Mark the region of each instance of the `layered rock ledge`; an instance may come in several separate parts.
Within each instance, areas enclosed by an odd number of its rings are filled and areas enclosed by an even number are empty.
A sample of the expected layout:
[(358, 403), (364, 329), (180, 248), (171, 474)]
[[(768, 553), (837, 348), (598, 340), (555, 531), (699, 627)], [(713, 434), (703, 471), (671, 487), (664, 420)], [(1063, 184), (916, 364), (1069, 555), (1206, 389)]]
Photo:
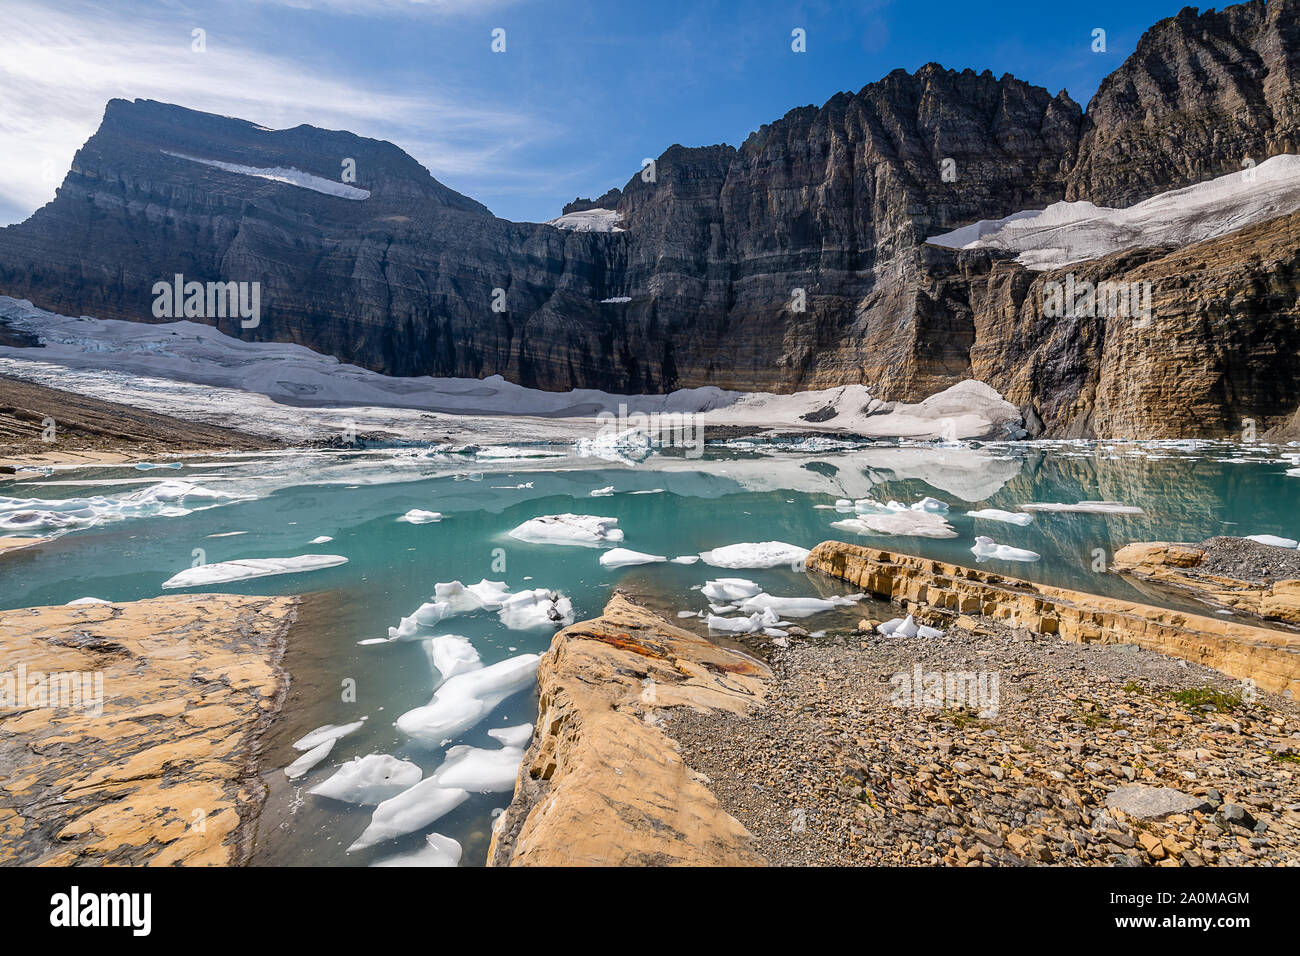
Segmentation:
[(830, 540), (815, 547), (806, 561), (807, 568), (840, 578), (869, 593), (905, 604), (921, 619), (941, 627), (961, 621), (961, 615), (979, 615), (1034, 632), (1080, 643), (1131, 644), (1210, 667), (1230, 676), (1254, 680), (1259, 688), (1300, 698), (1300, 634), (1266, 628), (1030, 582), (1000, 574)]
[(1145, 580), (1150, 580), (1193, 591), (1202, 599), (1213, 605), (1300, 626), (1300, 579), (1293, 577), (1279, 579), (1257, 578), (1243, 581), (1243, 572), (1226, 573), (1222, 542), (1230, 542), (1234, 548), (1245, 548), (1286, 563), (1288, 574), (1300, 576), (1300, 554), (1241, 539), (1214, 539), (1202, 545), (1155, 542), (1130, 544), (1116, 552), (1112, 565), (1114, 570)]
[(294, 617), (298, 599), (203, 594), (164, 597), (128, 603), (41, 607), (0, 611), (0, 835), (0, 864), (75, 865), (231, 865), (245, 862), (250, 850), (251, 826), (265, 793), (255, 773), (261, 734), (281, 705), (288, 680), (280, 665), (286, 632)]
[(765, 665), (673, 626), (616, 592), (601, 617), (560, 630), (539, 667), (539, 714), (534, 738), (521, 765), (512, 801), (495, 825), (487, 865), (761, 865), (766, 861), (754, 848), (752, 834), (719, 806), (706, 781), (681, 759), (676, 742), (661, 729), (666, 713), (685, 710), (745, 714), (762, 702), (769, 673)]

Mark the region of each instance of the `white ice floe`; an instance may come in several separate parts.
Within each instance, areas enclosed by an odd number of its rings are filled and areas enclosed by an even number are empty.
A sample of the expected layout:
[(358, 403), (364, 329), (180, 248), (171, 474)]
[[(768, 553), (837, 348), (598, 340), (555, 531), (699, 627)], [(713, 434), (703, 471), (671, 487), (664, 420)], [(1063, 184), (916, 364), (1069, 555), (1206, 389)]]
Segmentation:
[(355, 852), (424, 828), (454, 809), (468, 799), (469, 793), (462, 789), (450, 789), (440, 786), (434, 778), (428, 778), (378, 805), (372, 815), (370, 823), (354, 843), (347, 848), (347, 852)]
[(523, 747), (530, 742), (533, 732), (533, 725), (529, 723), (505, 728), (488, 729), (487, 734), (497, 740), (505, 747)]
[(426, 836), (426, 847), (416, 851), (384, 858), (369, 864), (373, 867), (457, 867), (463, 852), (460, 843), (453, 839), (437, 833), (431, 833)]
[(672, 558), (670, 563), (685, 565), (692, 565), (700, 561), (700, 555), (685, 555)]
[(579, 232), (622, 232), (626, 230), (621, 226), (622, 215), (615, 210), (600, 208), (593, 208), (564, 214), (544, 224), (567, 230)]
[(572, 603), (568, 597), (545, 588), (520, 591), (511, 595), (502, 602), (498, 615), (502, 624), (512, 630), (525, 630), (537, 628), (555, 628), (572, 624), (574, 619)]
[(292, 780), (299, 779), (327, 757), (332, 750), (335, 740), (331, 738), (313, 747), (284, 768), (285, 775)]
[(327, 741), (334, 741), (350, 734), (364, 726), (364, 719), (341, 725), (325, 725), (314, 730), (293, 743), (293, 748), (300, 751), (309, 750)]
[(606, 543), (622, 542), (624, 536), (622, 531), (616, 527), (618, 518), (570, 514), (570, 513), (532, 518), (510, 531), (509, 535), (519, 540), (535, 543), (566, 545), (599, 546)]
[(777, 541), (739, 543), (699, 553), (699, 557), (707, 564), (728, 569), (757, 569), (781, 566), (802, 566), (809, 553), (808, 549)]
[(667, 558), (663, 556), (657, 556), (623, 548), (616, 548), (602, 553), (598, 562), (604, 567), (610, 568), (666, 562)]
[(49, 499), (0, 497), (0, 532), (16, 532), (29, 531), (45, 534), (87, 528), (125, 519), (149, 517), (183, 517), (196, 511), (244, 499), (242, 496), (216, 491), (181, 480), (167, 480), (137, 492), (116, 496), (98, 496), (86, 498)]
[(540, 656), (536, 654), (524, 654), (453, 676), (439, 686), (429, 704), (406, 712), (398, 718), (396, 725), (406, 735), (428, 746), (437, 747), (474, 726), (503, 700), (533, 684)]
[(1030, 503), (1020, 505), (1021, 509), (1025, 511), (1067, 513), (1138, 515), (1145, 513), (1142, 508), (1113, 501), (1082, 501), (1075, 503)]
[(76, 606), (99, 605), (112, 604), (110, 601), (91, 596), (87, 596), (68, 602), (66, 606)]
[(762, 592), (761, 586), (754, 582), (745, 579), (733, 578), (722, 578), (715, 580), (707, 581), (701, 590), (703, 595), (711, 601), (721, 604), (729, 604), (745, 600)]
[(957, 533), (940, 513), (908, 510), (887, 510), (877, 513), (862, 513), (858, 517), (842, 519), (831, 523), (832, 527), (860, 534), (881, 534), (935, 538), (956, 538)]
[(420, 627), (430, 627), (435, 626), (451, 613), (449, 606), (446, 602), (433, 601), (424, 603), (412, 614), (399, 620), (398, 627), (388, 627), (388, 637), (389, 641), (405, 640), (415, 637), (418, 633)]
[(291, 167), (256, 167), (203, 158), (161, 149), (164, 154), (228, 172), (293, 186), (335, 197), (357, 201), (367, 200), (370, 196), (370, 191), (322, 177)]
[(443, 516), (440, 512), (431, 511), (419, 509), (411, 509), (396, 520), (414, 524), (432, 523), (441, 521)]
[(1246, 536), (1247, 539), (1263, 544), (1276, 547), (1290, 549), (1295, 549), (1300, 548), (1300, 541), (1288, 538), (1266, 534), (1250, 535)]
[(335, 539), (331, 536), (322, 535), (315, 538), (310, 541), (309, 544), (314, 545), (328, 543)]
[(705, 621), (710, 630), (728, 633), (752, 633), (770, 628), (774, 628), (784, 623), (775, 611), (769, 608), (761, 612), (756, 612), (746, 617), (738, 617), (730, 618), (710, 614)]
[(494, 750), (461, 745), (449, 748), (444, 761), (431, 775), (441, 786), (459, 788), (472, 792), (508, 792), (514, 789), (517, 773), (525, 751), (520, 747), (507, 746)]
[(416, 764), (385, 754), (371, 754), (344, 762), (328, 779), (307, 790), (312, 794), (344, 802), (366, 805), (376, 805), (401, 793), (420, 781), (423, 774)]
[(613, 433), (603, 431), (593, 438), (582, 438), (575, 443), (575, 454), (581, 458), (595, 458), (631, 465), (639, 464), (651, 456), (658, 446), (658, 442), (645, 430), (636, 427)]
[(890, 636), (908, 638), (914, 637), (929, 638), (941, 637), (945, 634), (943, 630), (917, 624), (911, 614), (904, 619), (894, 619), (884, 622), (877, 626), (877, 632), (885, 636)]
[(348, 558), (337, 555), (321, 555), (309, 554), (292, 557), (238, 560), (208, 564), (185, 569), (163, 582), (162, 588), (176, 588), (214, 585), (276, 575), (307, 572), (341, 565), (348, 562)]
[(610, 485), (597, 489), (592, 490), (589, 495), (592, 497), (599, 497), (612, 496), (614, 492), (614, 486)]
[(769, 609), (782, 617), (804, 618), (839, 607), (850, 606), (863, 598), (862, 594), (847, 596), (835, 596), (829, 599), (813, 598), (790, 598), (776, 597), (764, 592), (747, 599), (738, 607), (741, 612), (761, 612)]
[(970, 549), (980, 562), (992, 559), (1029, 562), (1040, 560), (1041, 555), (1033, 551), (1000, 544), (985, 536), (978, 536), (976, 540), (976, 544)]
[(441, 635), (426, 639), (422, 643), (431, 665), (443, 680), (483, 667), (480, 655), (467, 638), (459, 635)]
[(970, 517), (1026, 526), (1033, 522), (1033, 515), (1024, 513), (1012, 512), (992, 508), (968, 511)]
[(1124, 209), (1103, 208), (1086, 201), (1055, 203), (1040, 211), (1023, 211), (998, 221), (985, 221), (926, 239), (928, 243), (953, 248), (995, 248), (1013, 253), (1021, 264), (1036, 270), (1054, 269), (1131, 248), (1161, 246), (1182, 246), (1230, 233), (1246, 226), (1300, 210), (1300, 156), (1277, 155), (1252, 168), (1176, 190), (1164, 192)]
[(434, 601), (447, 604), (449, 613), (466, 613), (484, 609), (498, 609), (510, 594), (509, 587), (503, 582), (482, 579), (478, 584), (466, 586), (459, 581), (455, 581), (435, 584)]

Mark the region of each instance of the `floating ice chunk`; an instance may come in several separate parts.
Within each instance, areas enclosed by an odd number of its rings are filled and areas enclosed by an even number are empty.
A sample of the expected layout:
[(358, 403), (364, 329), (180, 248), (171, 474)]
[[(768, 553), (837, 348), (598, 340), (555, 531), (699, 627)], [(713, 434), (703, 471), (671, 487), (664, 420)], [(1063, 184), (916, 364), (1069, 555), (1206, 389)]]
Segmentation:
[(614, 486), (610, 485), (605, 487), (593, 490), (590, 492), (590, 496), (595, 497), (611, 496), (614, 492)]
[(635, 565), (666, 562), (667, 558), (663, 556), (657, 556), (622, 548), (616, 548), (600, 554), (599, 562), (603, 567), (612, 568)]
[(722, 578), (716, 580), (708, 581), (701, 590), (703, 595), (711, 601), (722, 603), (732, 603), (742, 601), (760, 593), (762, 589), (760, 585), (746, 579), (732, 578)]
[(506, 747), (523, 747), (530, 742), (533, 734), (533, 724), (527, 723), (505, 728), (488, 729), (487, 734), (500, 742)]
[(492, 609), (500, 607), (511, 591), (505, 582), (496, 582), (482, 579), (477, 585), (464, 586), (460, 581), (455, 581), (435, 584), (434, 601), (448, 604), (448, 614), (471, 612), (486, 608)]
[(501, 623), (511, 630), (523, 630), (535, 628), (567, 626), (573, 623), (574, 615), (572, 604), (569, 598), (545, 588), (517, 592), (504, 600), (498, 613)]
[(834, 506), (836, 510), (848, 511), (854, 509), (854, 500), (840, 498), (836, 500)]
[(1012, 512), (996, 509), (982, 509), (968, 512), (970, 517), (996, 521), (1024, 526), (1028, 525), (1034, 521), (1032, 514)]
[(915, 503), (910, 506), (911, 510), (940, 514), (946, 513), (950, 510), (948, 504), (932, 497), (924, 497), (921, 501)]
[(422, 644), (432, 666), (444, 680), (469, 671), (478, 669), (483, 666), (478, 652), (467, 638), (457, 635), (442, 635), (426, 639)]
[(696, 564), (700, 559), (699, 555), (686, 555), (672, 558), (671, 563), (686, 565)]
[(647, 433), (636, 427), (614, 434), (604, 434), (592, 439), (580, 439), (575, 445), (575, 451), (578, 457), (586, 458), (591, 457), (633, 465), (643, 462), (653, 454), (657, 446), (656, 440)]
[(1029, 511), (1079, 513), (1106, 514), (1119, 514), (1136, 515), (1145, 513), (1142, 508), (1112, 501), (1082, 501), (1074, 504), (1062, 503), (1027, 503), (1020, 506), (1022, 510)]
[(954, 538), (958, 534), (941, 515), (924, 511), (901, 510), (891, 510), (878, 514), (866, 514), (833, 522), (830, 526), (860, 534), (872, 533), (933, 538)]
[(616, 527), (618, 518), (570, 514), (542, 516), (528, 520), (509, 532), (510, 536), (527, 542), (566, 545), (599, 546), (606, 543), (621, 542), (624, 536), (622, 531)]
[(331, 536), (322, 535), (315, 538), (310, 541), (309, 544), (316, 545), (330, 542), (335, 539)]
[(536, 654), (524, 654), (481, 668), (455, 675), (444, 682), (435, 692), (430, 704), (408, 711), (399, 717), (396, 724), (403, 733), (429, 746), (438, 746), (475, 725), (503, 700), (533, 684), (540, 656)]
[(333, 737), (313, 747), (284, 768), (285, 775), (292, 780), (299, 779), (327, 757), (336, 741)]
[(461, 788), (470, 792), (506, 792), (513, 791), (519, 767), (524, 755), (522, 747), (506, 746), (496, 750), (484, 749), (462, 745), (449, 748), (444, 763), (430, 775), (442, 786)]
[(776, 612), (769, 608), (761, 612), (757, 612), (745, 617), (728, 618), (709, 614), (706, 625), (712, 630), (729, 633), (751, 633), (787, 623), (782, 621)]
[(699, 612), (686, 610), (677, 611), (677, 618), (682, 619), (699, 617)]
[(68, 602), (66, 606), (76, 606), (99, 605), (111, 604), (113, 602), (95, 597), (87, 596)]
[(1300, 467), (1289, 469), (1285, 472), (1287, 476), (1300, 477)]
[(434, 602), (423, 603), (412, 615), (400, 619), (398, 626), (388, 628), (389, 641), (410, 639), (416, 635), (420, 626), (430, 627), (435, 625), (450, 614), (450, 609), (447, 602)]
[(307, 791), (312, 794), (340, 801), (365, 805), (376, 805), (399, 794), (418, 783), (423, 775), (421, 769), (413, 763), (385, 754), (370, 754), (344, 762), (332, 776)]
[(306, 572), (341, 565), (349, 562), (346, 557), (335, 555), (319, 555), (309, 554), (294, 557), (239, 560), (202, 565), (179, 572), (161, 584), (163, 588), (175, 588), (213, 585), (275, 575)]
[(461, 789), (449, 789), (441, 786), (431, 777), (420, 782), (399, 794), (379, 804), (372, 815), (370, 823), (355, 842), (346, 849), (349, 853), (385, 842), (426, 827), (468, 799), (468, 792)]
[(1040, 560), (1041, 555), (1033, 551), (1000, 544), (985, 536), (977, 536), (975, 545), (970, 549), (980, 562), (992, 559), (1030, 562)]
[(372, 867), (457, 867), (462, 855), (462, 846), (455, 840), (437, 833), (431, 833), (426, 836), (427, 847), (410, 853), (396, 855), (371, 863)]
[(439, 512), (416, 509), (412, 509), (397, 519), (399, 521), (417, 524), (436, 522), (441, 521), (443, 515)]
[(1259, 535), (1249, 535), (1245, 538), (1266, 545), (1282, 548), (1293, 549), (1300, 548), (1300, 541), (1288, 538), (1266, 534)]
[(364, 724), (365, 719), (342, 725), (325, 725), (310, 732), (292, 744), (293, 748), (300, 751), (309, 750), (327, 741), (334, 741), (350, 734), (361, 728)]
[(715, 614), (722, 615), (734, 611), (738, 609), (738, 605), (734, 604), (711, 604), (709, 606), (711, 611)]
[(735, 569), (748, 569), (769, 568), (784, 565), (802, 565), (809, 553), (808, 549), (777, 541), (769, 541), (757, 543), (740, 543), (699, 553), (700, 558), (706, 563), (716, 567)]
[(830, 599), (810, 598), (789, 598), (775, 597), (766, 593), (760, 593), (746, 600), (739, 608), (743, 613), (770, 609), (783, 617), (803, 618), (839, 607), (852, 605), (863, 596), (846, 597), (837, 596)]

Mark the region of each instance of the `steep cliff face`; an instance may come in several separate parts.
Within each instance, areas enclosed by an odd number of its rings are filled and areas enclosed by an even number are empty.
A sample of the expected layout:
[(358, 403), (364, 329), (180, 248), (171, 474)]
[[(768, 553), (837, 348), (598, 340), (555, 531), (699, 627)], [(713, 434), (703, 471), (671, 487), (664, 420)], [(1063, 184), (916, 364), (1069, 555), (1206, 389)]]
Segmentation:
[(1088, 107), (1080, 141), (1078, 162), (1069, 174), (1069, 199), (1088, 199), (1100, 205), (1128, 206), (1165, 189), (1195, 183), (1240, 169), (1248, 159), (1257, 163), (1279, 153), (1300, 153), (1300, 3), (1295, 0), (1253, 1), (1199, 14), (1192, 6), (1155, 25), (1143, 35), (1134, 54), (1103, 82)]
[[(181, 272), (188, 279), (262, 282), (263, 319), (256, 329), (217, 319), (222, 330), (242, 338), (296, 342), (390, 374), (491, 375), (542, 388), (653, 392), (703, 385), (782, 392), (864, 382), (882, 400), (915, 401), (968, 377), (986, 381), (1039, 418), (1047, 433), (1078, 436), (1234, 432), (1245, 417), (1269, 423), (1300, 417), (1287, 363), (1297, 361), (1294, 258), (1285, 252), (1293, 224), (1213, 244), (1211, 260), (1140, 248), (1073, 267), (1080, 279), (1156, 279), (1157, 332), (1147, 337), (1100, 319), (1046, 322), (1041, 305), (1044, 277), (988, 251), (953, 253), (924, 244), (927, 236), (1070, 198), (1117, 206), (1238, 169), (1243, 161), (1300, 149), (1300, 0), (1253, 1), (1218, 12), (1187, 11), (1155, 25), (1094, 97), (1086, 116), (1071, 99), (1014, 79), (928, 65), (790, 112), (739, 146), (672, 147), (622, 188), (565, 206), (566, 212), (615, 207), (622, 231), (580, 232), (497, 219), (479, 204), (448, 189), (393, 145), (309, 127), (278, 131), (151, 102), (112, 101), (100, 130), (81, 150), (57, 198), (24, 224), (0, 230), (0, 291), (57, 311), (150, 321), (153, 284)], [(288, 167), (337, 183), (347, 158), (368, 198), (344, 198), (212, 166)]]

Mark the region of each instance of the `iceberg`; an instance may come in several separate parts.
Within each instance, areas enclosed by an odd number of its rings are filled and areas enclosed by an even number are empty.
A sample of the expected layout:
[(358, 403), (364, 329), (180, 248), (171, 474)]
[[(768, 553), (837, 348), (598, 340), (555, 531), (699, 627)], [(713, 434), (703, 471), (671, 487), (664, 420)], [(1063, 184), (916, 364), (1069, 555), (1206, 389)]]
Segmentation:
[(808, 549), (777, 541), (769, 541), (757, 543), (740, 543), (700, 553), (699, 558), (711, 566), (733, 569), (760, 569), (785, 565), (802, 567), (809, 553)]
[(457, 635), (441, 635), (426, 639), (422, 643), (431, 665), (438, 673), (443, 681), (459, 674), (478, 669), (483, 666), (478, 652), (467, 638)]
[(333, 567), (347, 563), (348, 559), (342, 556), (309, 554), (294, 557), (239, 560), (202, 565), (181, 571), (163, 582), (162, 588), (173, 588), (207, 586), (283, 574), (299, 573)]
[(433, 823), (468, 799), (469, 793), (462, 789), (449, 789), (440, 786), (434, 778), (427, 778), (399, 794), (380, 803), (373, 812), (370, 823), (354, 843), (346, 849), (349, 853), (370, 847), (421, 829)]
[(721, 604), (727, 604), (745, 600), (759, 594), (762, 590), (760, 585), (746, 579), (732, 578), (722, 578), (716, 580), (708, 581), (701, 590), (703, 595), (711, 601)]
[(1030, 503), (1020, 505), (1021, 509), (1025, 511), (1057, 512), (1063, 513), (1114, 514), (1137, 515), (1144, 514), (1143, 508), (1126, 505), (1120, 502), (1108, 501), (1082, 501), (1074, 504), (1062, 503)]
[(615, 548), (601, 554), (599, 562), (603, 567), (612, 568), (653, 563), (660, 563), (668, 561), (665, 556), (657, 556), (622, 548)]
[(421, 524), (441, 521), (443, 515), (439, 512), (430, 511), (418, 509), (411, 509), (396, 520), (414, 524)]
[(502, 603), (498, 616), (502, 624), (513, 630), (523, 630), (546, 627), (553, 628), (573, 624), (574, 612), (569, 598), (545, 588), (539, 588), (513, 594)]
[(1246, 538), (1255, 542), (1275, 547), (1290, 549), (1295, 549), (1300, 548), (1300, 541), (1293, 539), (1267, 534), (1261, 534), (1259, 535), (1248, 535)]
[(370, 864), (374, 867), (457, 867), (462, 855), (462, 846), (455, 840), (437, 833), (431, 833), (426, 836), (427, 847), (410, 853), (388, 857)]
[(985, 536), (977, 536), (975, 545), (970, 549), (980, 562), (992, 559), (1030, 562), (1040, 560), (1041, 555), (1033, 551), (1000, 544)]
[(425, 745), (437, 747), (474, 726), (506, 698), (534, 684), (540, 654), (524, 654), (453, 676), (440, 685), (429, 704), (407, 711), (398, 718), (396, 725), (403, 733)]
[(996, 509), (981, 509), (967, 512), (969, 517), (1014, 524), (1022, 526), (1026, 526), (1033, 522), (1033, 515), (1022, 513), (1012, 512)]
[(340, 766), (332, 776), (307, 791), (312, 794), (344, 802), (366, 805), (377, 805), (414, 786), (422, 777), (422, 770), (413, 763), (385, 754), (370, 754), (350, 760)]
[(514, 790), (517, 774), (525, 752), (521, 747), (505, 746), (496, 750), (492, 750), (461, 745), (452, 747), (448, 750), (444, 763), (434, 771), (431, 777), (444, 787), (459, 788), (472, 792), (510, 792)]
[(364, 726), (364, 719), (343, 725), (325, 725), (310, 732), (292, 744), (293, 748), (300, 751), (309, 750), (327, 741), (334, 741), (350, 734)]
[(622, 531), (616, 527), (618, 518), (570, 514), (562, 514), (536, 517), (525, 522), (509, 532), (510, 536), (523, 541), (533, 543), (565, 545), (598, 546), (611, 542), (621, 542), (624, 536)]
[(388, 627), (388, 635), (390, 641), (409, 639), (416, 635), (420, 626), (430, 627), (435, 625), (450, 614), (449, 605), (445, 602), (428, 602), (423, 604), (411, 615), (400, 619), (398, 627)]
[(764, 611), (769, 609), (783, 617), (803, 618), (839, 607), (852, 605), (862, 598), (861, 594), (848, 597), (834, 597), (830, 599), (810, 598), (789, 598), (775, 597), (766, 593), (760, 593), (744, 601), (739, 607), (740, 612)]
[(336, 740), (331, 738), (310, 749), (284, 768), (284, 773), (289, 779), (294, 780), (301, 778), (329, 755)]
[(532, 739), (533, 729), (533, 724), (523, 724), (507, 728), (489, 729), (487, 734), (500, 742), (506, 747), (523, 747)]

